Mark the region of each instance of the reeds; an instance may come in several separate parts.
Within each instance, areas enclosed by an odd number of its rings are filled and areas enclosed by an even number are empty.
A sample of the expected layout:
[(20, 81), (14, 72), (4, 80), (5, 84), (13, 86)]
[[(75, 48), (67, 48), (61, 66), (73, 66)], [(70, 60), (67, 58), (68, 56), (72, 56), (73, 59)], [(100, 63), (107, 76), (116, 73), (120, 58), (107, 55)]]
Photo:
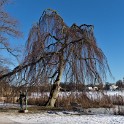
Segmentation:
[[(124, 100), (123, 96), (119, 95), (108, 95), (101, 92), (63, 92), (61, 93), (60, 93), (55, 105), (55, 107), (59, 108), (63, 108), (68, 110), (71, 109), (72, 109), (72, 107), (71, 103), (78, 103), (76, 104), (81, 106), (79, 107), (86, 108), (101, 108), (99, 107), (106, 108), (110, 108), (116, 105), (122, 106), (123, 104), (124, 106)], [(41, 95), (37, 97), (38, 96), (28, 96), (28, 105), (34, 105), (41, 106), (45, 106), (46, 102), (47, 102), (49, 97), (48, 93), (42, 93)], [(0, 101), (2, 102), (3, 101), (11, 103), (16, 103), (16, 101), (17, 97), (0, 97)], [(118, 112), (119, 113), (121, 113), (119, 107)]]

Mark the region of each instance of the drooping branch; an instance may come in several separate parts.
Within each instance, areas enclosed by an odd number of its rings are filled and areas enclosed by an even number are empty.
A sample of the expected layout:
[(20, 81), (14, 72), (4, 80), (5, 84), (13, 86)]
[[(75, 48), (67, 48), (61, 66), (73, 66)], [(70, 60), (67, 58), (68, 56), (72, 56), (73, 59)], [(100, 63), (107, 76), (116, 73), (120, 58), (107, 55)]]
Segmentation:
[(50, 83), (50, 79), (53, 83), (50, 94), (49, 99), (47, 103), (48, 106), (54, 107), (59, 92), (61, 88), (60, 84), (61, 80), (66, 81), (71, 81), (76, 83), (80, 83), (79, 82), (84, 84), (89, 82), (92, 83), (95, 81), (101, 84), (106, 77), (106, 71), (107, 71), (111, 74), (107, 61), (106, 57), (102, 51), (98, 46), (95, 39), (93, 30), (94, 26), (92, 25), (88, 25), (84, 24), (79, 26), (74, 23), (71, 27), (67, 26), (64, 21), (57, 13), (57, 12), (50, 9), (44, 11), (38, 23), (35, 24), (31, 29), (29, 33), (29, 36), (26, 43), (26, 50), (23, 62), (12, 71), (8, 73), (1, 76), (0, 75), (0, 80), (4, 79), (8, 79), (14, 82), (22, 83), (24, 85), (39, 85), (44, 82)]
[(41, 17), (36, 25), (34, 25), (30, 31), (28, 39), (26, 45), (26, 52), (23, 63), (17, 67), (11, 72), (7, 74), (1, 76), (0, 79), (6, 78), (16, 74), (17, 73), (22, 73), (22, 75), (25, 75), (26, 80), (28, 80), (33, 83), (37, 81), (41, 83), (43, 79), (49, 80), (49, 78), (52, 78), (54, 82), (56, 80), (59, 69), (60, 61), (59, 57), (63, 55), (63, 60), (64, 65), (62, 77), (64, 79), (78, 81), (83, 83), (89, 81), (93, 82), (94, 79), (97, 78), (99, 83), (99, 77), (101, 81), (106, 77), (106, 72), (107, 70), (110, 74), (111, 73), (105, 56), (101, 49), (97, 46), (96, 40), (94, 36), (93, 30), (94, 26), (92, 25), (87, 25), (85, 24), (78, 26), (75, 23), (71, 26), (70, 27), (66, 25), (62, 18), (58, 15), (56, 11), (48, 10), (46, 10)]

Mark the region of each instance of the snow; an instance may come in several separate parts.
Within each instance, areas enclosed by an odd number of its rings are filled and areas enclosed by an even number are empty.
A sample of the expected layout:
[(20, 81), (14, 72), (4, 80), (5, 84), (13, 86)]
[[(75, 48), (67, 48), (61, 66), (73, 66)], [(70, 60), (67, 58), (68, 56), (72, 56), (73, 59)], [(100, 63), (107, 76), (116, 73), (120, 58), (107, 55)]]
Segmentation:
[[(124, 96), (124, 91), (120, 91), (116, 90), (117, 91), (104, 91), (104, 94), (109, 95), (120, 95)], [(74, 91), (76, 92), (59, 92), (59, 96), (67, 96), (71, 95), (82, 94), (83, 92), (76, 91), (78, 92)], [(46, 96), (44, 95), (49, 96), (49, 92), (44, 92), (42, 93), (38, 92), (40, 93), (34, 92), (32, 94), (31, 92), (31, 97), (37, 97)], [(87, 91), (86, 93), (91, 95), (92, 94), (98, 94), (102, 92), (97, 91)]]
[[(102, 92), (92, 91), (88, 91), (90, 92), (86, 92), (87, 96), (91, 99), (99, 99), (103, 97), (103, 93)], [(59, 98), (64, 97), (75, 96), (75, 97), (82, 94), (84, 92), (60, 92), (59, 94)], [(107, 95), (112, 97), (113, 96), (122, 96), (123, 99), (124, 97), (124, 91), (104, 91), (104, 95)], [(30, 98), (38, 98), (46, 96), (49, 96), (49, 92), (37, 93), (35, 92), (31, 94), (32, 95), (28, 97)]]
[(50, 112), (44, 112), (32, 114), (16, 114), (10, 113), (12, 114), (7, 115), (7, 118), (12, 121), (18, 123), (27, 124), (31, 124), (35, 123), (40, 124), (117, 124), (121, 123), (119, 124), (124, 124), (124, 117), (122, 116), (113, 115), (105, 114), (101, 114), (89, 115), (79, 114), (75, 112), (67, 112), (69, 111), (63, 112), (58, 112), (50, 111), (52, 112), (48, 111)]
[(107, 95), (111, 96), (118, 95), (116, 96), (120, 95), (124, 97), (124, 91), (108, 91), (104, 93), (108, 94)]
[[(7, 123), (12, 124), (16, 123), (25, 124), (120, 124), (124, 124), (124, 116), (117, 115), (113, 115), (114, 110), (117, 110), (117, 107), (113, 108), (115, 109), (111, 108), (90, 108), (88, 109), (84, 112), (65, 111), (43, 111), (32, 113), (29, 110), (29, 113), (18, 113), (17, 111), (15, 112), (0, 112), (0, 124), (3, 123)], [(1, 101), (0, 106), (0, 108), (8, 108), (10, 107), (15, 108), (19, 108), (19, 106), (18, 104), (2, 103)], [(104, 93), (110, 96), (119, 95), (120, 95), (124, 97), (124, 92), (118, 91), (108, 91)], [(97, 92), (89, 92), (86, 94), (90, 97), (96, 98), (101, 96), (103, 95), (99, 93), (99, 95), (98, 96)], [(61, 91), (60, 96), (66, 95), (67, 96), (73, 93), (69, 92), (62, 92)], [(74, 94), (76, 94), (75, 91)], [(80, 94), (79, 91), (78, 94)], [(47, 92), (46, 95), (48, 94)], [(40, 95), (42, 94), (37, 94)], [(122, 108), (124, 107), (123, 105)], [(37, 97), (36, 95), (35, 97)]]

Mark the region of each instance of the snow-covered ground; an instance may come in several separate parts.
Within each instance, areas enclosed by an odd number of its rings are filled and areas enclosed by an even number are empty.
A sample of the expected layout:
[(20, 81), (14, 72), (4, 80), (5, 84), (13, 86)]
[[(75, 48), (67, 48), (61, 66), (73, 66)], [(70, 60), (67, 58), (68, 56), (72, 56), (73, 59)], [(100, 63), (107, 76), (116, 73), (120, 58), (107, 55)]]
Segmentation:
[[(92, 91), (88, 91), (90, 92), (86, 92), (86, 93), (88, 97), (93, 99), (102, 98), (103, 96), (102, 92)], [(113, 96), (122, 96), (124, 99), (124, 91), (104, 91), (104, 95)], [(70, 95), (76, 96), (81, 94), (84, 92), (60, 92), (59, 95), (59, 97), (63, 97), (72, 96)], [(49, 96), (49, 92), (38, 93), (35, 92), (30, 94), (32, 95), (28, 97), (30, 98), (37, 98), (47, 96)]]
[[(113, 116), (113, 112), (117, 110), (119, 108), (115, 106), (115, 108), (90, 108), (86, 110), (84, 111), (86, 112), (80, 111), (81, 112), (67, 111), (44, 111), (43, 113), (43, 111), (35, 113), (18, 113), (18, 111), (10, 112), (0, 112), (0, 124), (7, 124), (5, 123), (14, 124), (18, 123), (21, 124), (124, 124), (124, 116), (114, 115)], [(6, 103), (6, 104), (1, 102), (0, 104), (0, 108), (5, 108), (10, 107), (19, 108), (19, 106), (18, 104), (14, 104)], [(124, 92), (118, 91), (109, 91), (104, 94), (111, 96), (116, 95), (120, 95), (124, 97)], [(89, 92), (86, 94), (90, 97), (94, 97), (95, 99), (96, 95), (98, 98), (98, 94), (95, 93), (97, 92)], [(60, 95), (70, 95), (72, 93), (70, 92), (65, 92), (61, 92)], [(35, 93), (34, 96), (34, 97), (38, 97)], [(124, 106), (121, 106), (123, 109), (124, 111)], [(102, 94), (99, 94), (99, 96), (102, 96)], [(44, 95), (42, 94), (37, 94), (40, 95)], [(77, 92), (73, 93), (76, 94), (76, 93)], [(79, 91), (78, 94), (80, 94)], [(47, 94), (48, 96), (48, 93)]]
[[(89, 115), (79, 114), (75, 112), (67, 112), (69, 111), (61, 112), (54, 112), (50, 111), (48, 112), (44, 112), (32, 114), (22, 114), (8, 113), (10, 114), (3, 113), (1, 114), (0, 112), (0, 118), (1, 116), (5, 119), (6, 118), (5, 122), (7, 120), (8, 120), (14, 123), (31, 124), (124, 124), (124, 116), (118, 116), (105, 114), (101, 114)], [(1, 121), (4, 122), (4, 120)]]

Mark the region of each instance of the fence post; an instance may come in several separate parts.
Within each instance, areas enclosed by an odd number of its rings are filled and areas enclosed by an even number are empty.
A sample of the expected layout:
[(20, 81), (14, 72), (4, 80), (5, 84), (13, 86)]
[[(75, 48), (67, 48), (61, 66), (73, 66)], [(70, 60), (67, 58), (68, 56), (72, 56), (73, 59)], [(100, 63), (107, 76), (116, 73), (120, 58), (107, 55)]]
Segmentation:
[(27, 110), (27, 98), (28, 96), (27, 91), (26, 89), (25, 100), (25, 106), (26, 106), (25, 110)]

